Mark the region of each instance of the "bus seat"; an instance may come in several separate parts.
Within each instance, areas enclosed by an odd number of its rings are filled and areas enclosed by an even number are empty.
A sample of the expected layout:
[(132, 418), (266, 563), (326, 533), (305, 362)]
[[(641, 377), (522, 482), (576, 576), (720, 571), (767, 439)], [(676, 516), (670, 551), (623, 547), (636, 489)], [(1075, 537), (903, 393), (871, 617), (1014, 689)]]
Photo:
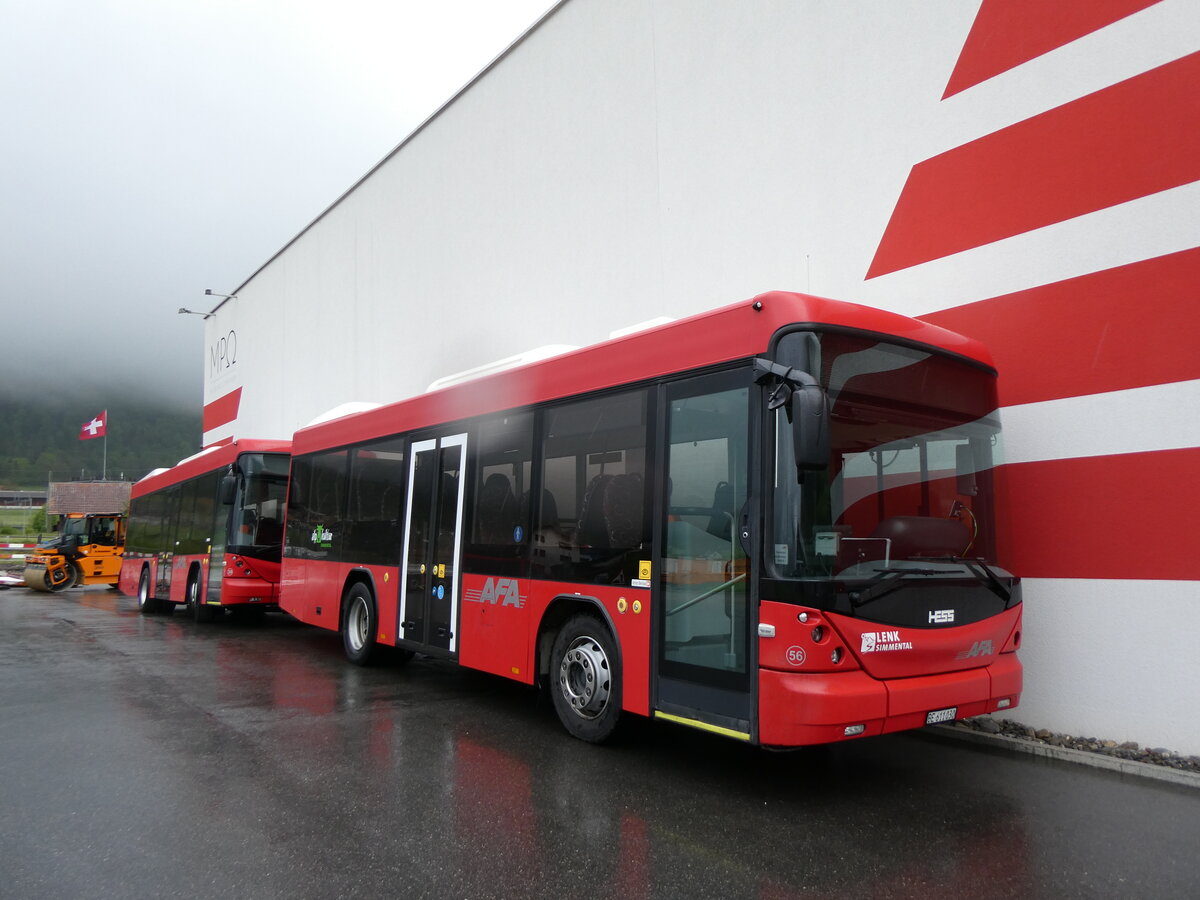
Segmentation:
[(498, 472), (489, 475), (480, 491), (477, 510), (478, 538), (481, 543), (493, 544), (508, 543), (512, 541), (515, 521), (516, 501), (508, 477)]
[(643, 528), (644, 487), (641, 474), (631, 473), (614, 476), (604, 496), (604, 512), (608, 530), (608, 547), (615, 549), (624, 549), (638, 547), (642, 540)]
[(531, 508), (531, 492), (527, 491), (522, 494), (518, 505), (519, 523), (529, 523), (540, 532), (553, 532), (559, 529), (559, 516), (556, 500), (552, 492), (547, 489), (542, 489), (541, 504), (538, 518), (531, 522), (530, 516)]
[(576, 540), (579, 545), (600, 549), (607, 549), (609, 545), (609, 534), (604, 508), (604, 497), (614, 477), (610, 475), (597, 475), (591, 480), (585, 492)]

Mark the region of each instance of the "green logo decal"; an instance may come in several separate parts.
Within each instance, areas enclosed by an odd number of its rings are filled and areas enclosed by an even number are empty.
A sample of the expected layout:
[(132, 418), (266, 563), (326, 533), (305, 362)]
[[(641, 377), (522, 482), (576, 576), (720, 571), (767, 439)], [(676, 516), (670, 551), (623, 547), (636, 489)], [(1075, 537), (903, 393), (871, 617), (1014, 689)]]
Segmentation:
[(324, 549), (329, 549), (334, 535), (332, 531), (325, 529), (323, 525), (317, 525), (311, 534), (310, 538), (311, 542)]

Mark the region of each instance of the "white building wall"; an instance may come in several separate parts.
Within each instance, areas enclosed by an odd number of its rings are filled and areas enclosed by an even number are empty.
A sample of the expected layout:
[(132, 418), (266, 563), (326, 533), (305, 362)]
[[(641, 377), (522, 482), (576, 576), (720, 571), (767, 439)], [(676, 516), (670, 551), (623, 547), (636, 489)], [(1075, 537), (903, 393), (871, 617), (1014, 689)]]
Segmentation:
[[(549, 343), (588, 344), (623, 326), (660, 315), (681, 316), (774, 289), (806, 291), (920, 316), (1200, 246), (1200, 183), (1192, 182), (869, 279), (867, 273), (914, 165), (1200, 50), (1200, 7), (1191, 0), (1163, 0), (942, 100), (980, 4), (966, 0), (706, 0), (568, 0), (247, 282), (206, 322), (206, 442), (232, 437), (284, 437), (322, 411), (348, 400), (390, 401), (421, 391), (434, 378)], [(1200, 663), (1190, 650), (1200, 638), (1199, 570), (1150, 581), (1138, 570), (1123, 578), (1089, 578), (1074, 569), (1027, 583), (1027, 694), (1017, 717), (1031, 724), (1200, 751), (1200, 721), (1177, 713), (1199, 699)], [(1177, 409), (1195, 400), (1196, 381), (1021, 404), (1010, 412), (1008, 441), (1018, 463), (1198, 447), (1195, 425)], [(1132, 407), (1144, 424), (1136, 452), (1110, 434)], [(236, 361), (213, 348), (236, 334)], [(1121, 527), (1154, 531), (1154, 523), (1127, 522)]]

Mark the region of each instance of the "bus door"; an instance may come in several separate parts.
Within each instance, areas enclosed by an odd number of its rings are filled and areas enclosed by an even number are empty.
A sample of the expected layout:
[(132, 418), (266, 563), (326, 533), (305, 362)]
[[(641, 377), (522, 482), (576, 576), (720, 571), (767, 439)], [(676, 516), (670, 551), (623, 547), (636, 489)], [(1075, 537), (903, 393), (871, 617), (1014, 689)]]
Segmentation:
[(664, 437), (662, 457), (665, 467), (664, 492), (653, 599), (656, 619), (654, 694), (655, 715), (747, 740), (752, 735), (752, 716), (749, 561), (742, 532), (747, 522), (751, 378), (747, 369), (694, 378), (667, 385), (659, 431)]
[(212, 476), (213, 483), (209, 488), (209, 505), (212, 511), (207, 523), (208, 535), (207, 547), (208, 557), (208, 564), (206, 568), (206, 602), (220, 605), (225, 568), (225, 550), (227, 543), (230, 517), (233, 506), (233, 497), (222, 495), (222, 484), (225, 473), (222, 469)]
[(178, 526), (181, 491), (181, 485), (174, 485), (165, 492), (161, 530), (162, 537), (157, 555), (155, 597), (161, 600), (169, 600), (173, 568), (179, 541)]
[(418, 440), (412, 444), (409, 461), (406, 521), (402, 553), (404, 572), (400, 585), (400, 637), (427, 647), (457, 652), (456, 635), (464, 501), (467, 434), (454, 434)]

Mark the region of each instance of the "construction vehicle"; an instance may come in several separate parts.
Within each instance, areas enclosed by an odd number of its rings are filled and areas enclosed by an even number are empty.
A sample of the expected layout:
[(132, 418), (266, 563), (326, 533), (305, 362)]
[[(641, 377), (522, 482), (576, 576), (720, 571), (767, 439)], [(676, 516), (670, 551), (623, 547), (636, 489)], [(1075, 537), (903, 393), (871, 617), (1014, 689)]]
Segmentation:
[(72, 513), (61, 516), (59, 534), (39, 544), (29, 559), (24, 572), (25, 583), (31, 588), (41, 591), (56, 592), (80, 585), (106, 584), (115, 589), (119, 577), (125, 540), (126, 520), (125, 515)]

